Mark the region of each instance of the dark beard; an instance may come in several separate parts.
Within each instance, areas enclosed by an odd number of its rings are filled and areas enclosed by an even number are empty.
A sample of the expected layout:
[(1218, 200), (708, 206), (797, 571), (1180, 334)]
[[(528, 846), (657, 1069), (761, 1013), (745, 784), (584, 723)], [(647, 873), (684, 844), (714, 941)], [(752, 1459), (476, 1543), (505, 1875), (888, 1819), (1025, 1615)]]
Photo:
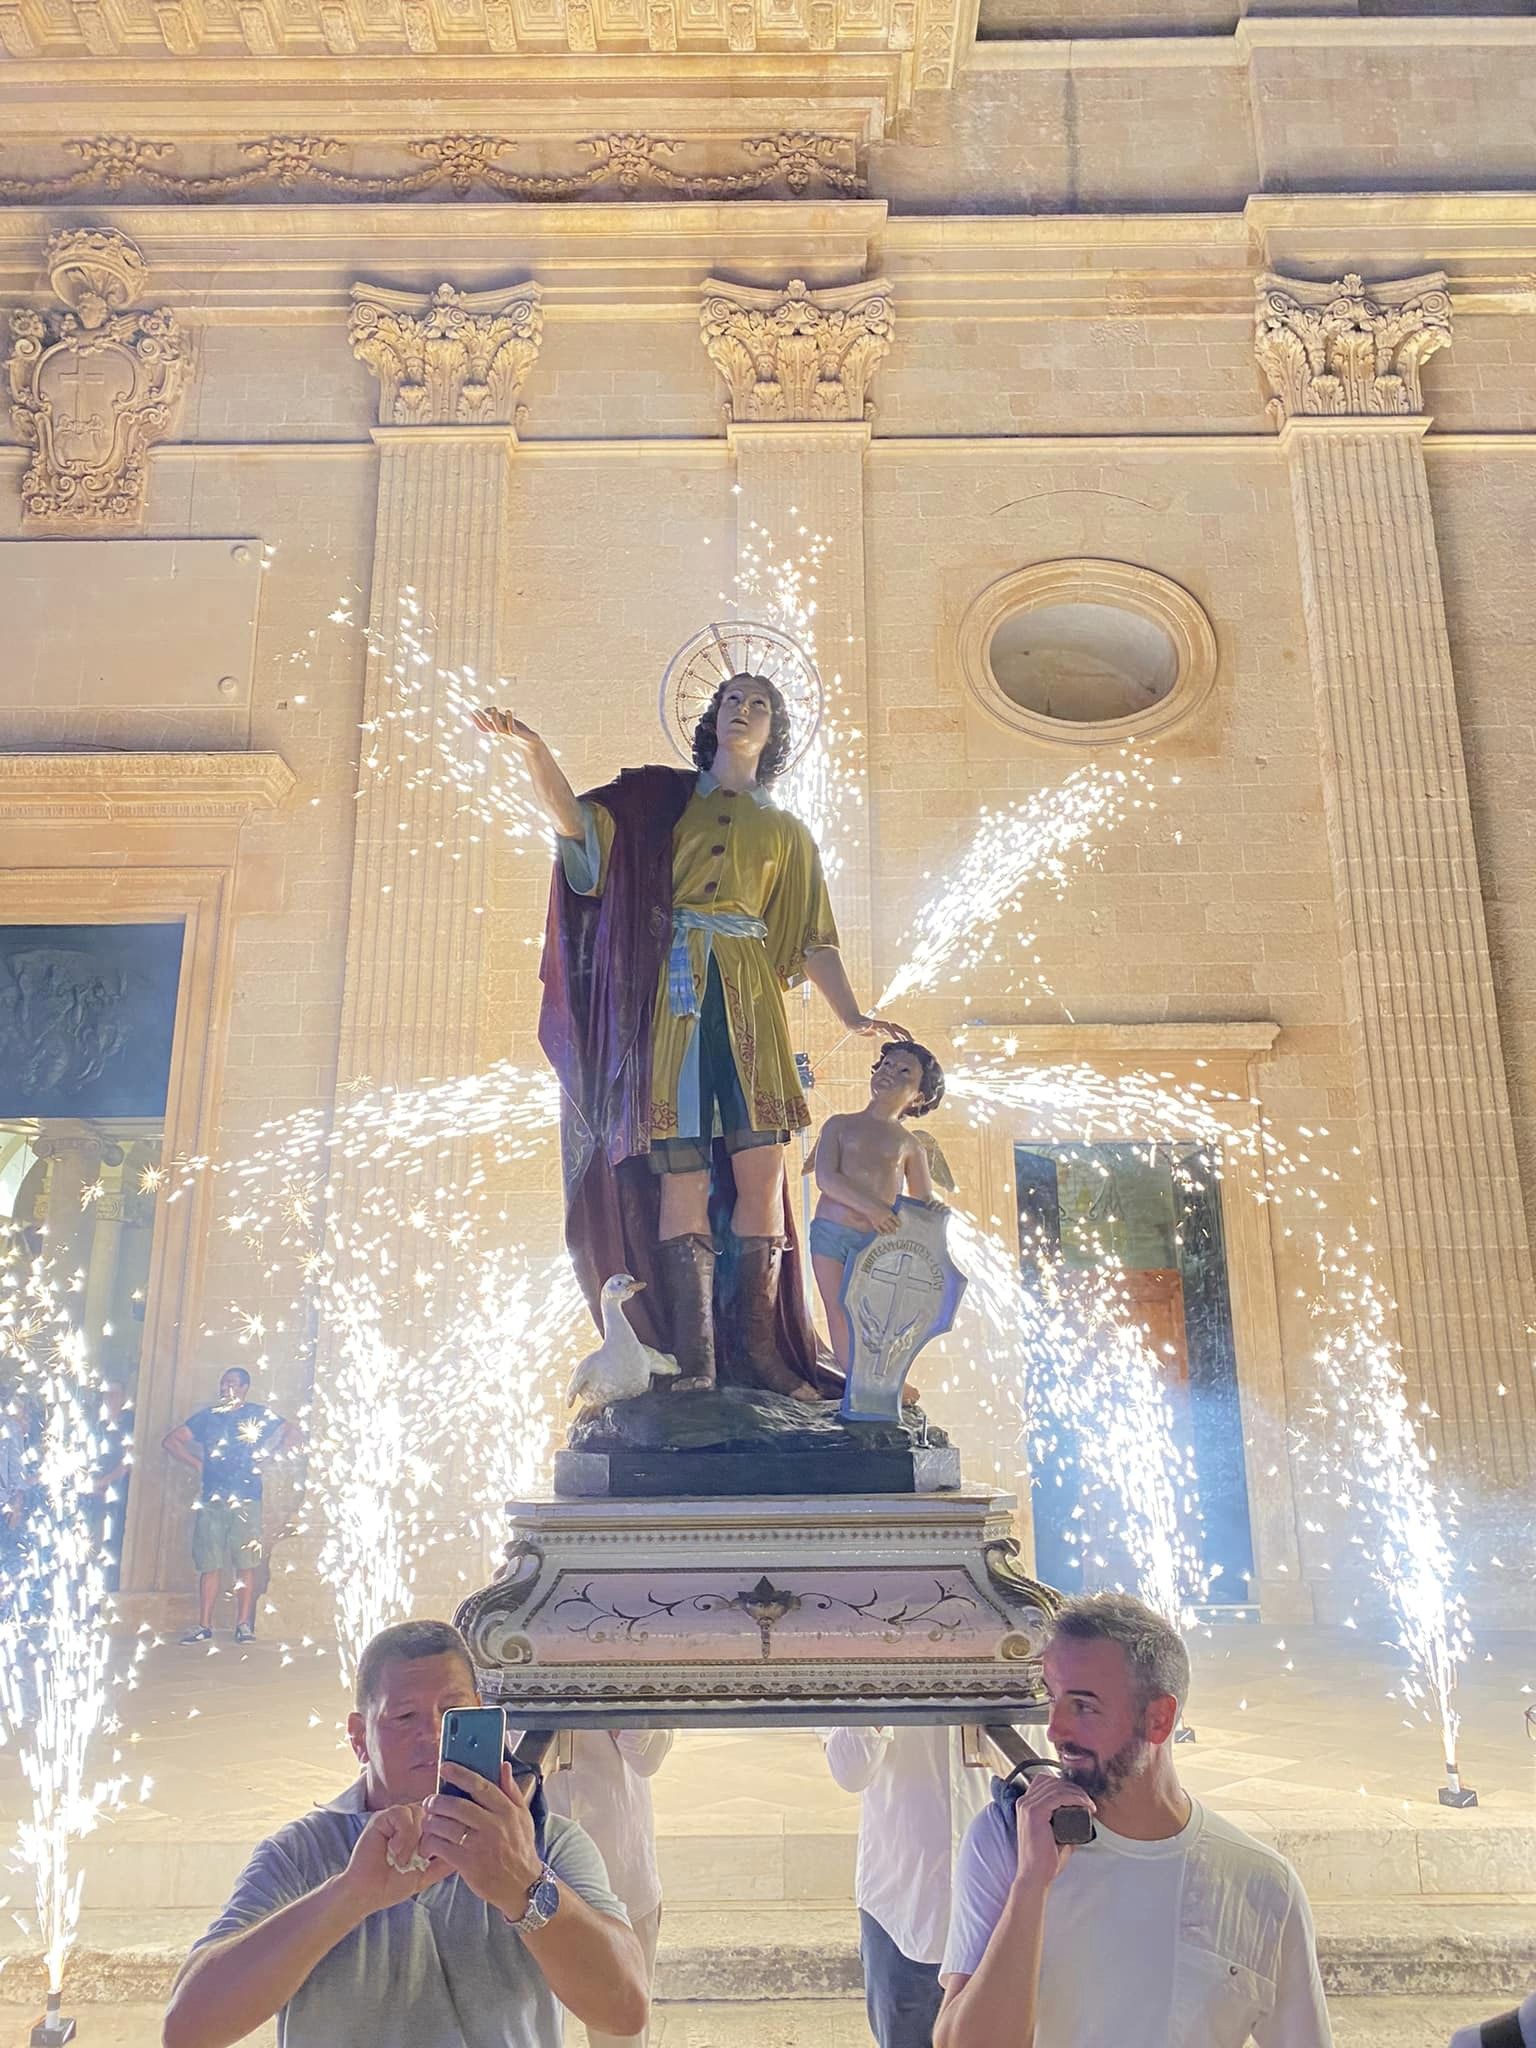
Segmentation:
[(1130, 1738), (1122, 1748), (1106, 1760), (1092, 1763), (1061, 1764), (1061, 1770), (1065, 1778), (1085, 1791), (1097, 1803), (1113, 1798), (1137, 1767), (1147, 1746), (1145, 1737), (1139, 1734)]

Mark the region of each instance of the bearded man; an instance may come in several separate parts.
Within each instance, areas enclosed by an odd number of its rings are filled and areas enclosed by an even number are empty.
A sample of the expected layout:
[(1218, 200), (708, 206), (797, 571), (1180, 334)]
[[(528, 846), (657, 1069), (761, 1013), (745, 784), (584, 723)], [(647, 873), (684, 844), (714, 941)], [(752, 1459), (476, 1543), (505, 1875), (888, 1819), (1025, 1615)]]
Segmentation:
[[(785, 1019), (783, 992), (809, 979), (849, 1033), (909, 1035), (860, 1009), (845, 972), (818, 849), (806, 826), (769, 796), (791, 753), (791, 724), (781, 692), (766, 678), (741, 672), (724, 680), (694, 730), (694, 769), (644, 766), (578, 798), (543, 739), (506, 710), (489, 706), (475, 715), (476, 726), (515, 745), (559, 841), (542, 966), (540, 1041), (561, 1082), (566, 1242), (595, 1318), (603, 1281), (624, 1269), (652, 1287), (631, 1309), (641, 1338), (678, 1358), (683, 1388), (711, 1387), (720, 1375), (814, 1402), (824, 1381), (801, 1279), (782, 1158), (791, 1133), (810, 1122)], [(721, 1240), (729, 1247), (732, 1315), (717, 1298), (716, 1263)]]
[[(1127, 1595), (1102, 1593), (1068, 1603), (1056, 1619), (1042, 1660), (1051, 1709), (1048, 1731), (1066, 1778), (1036, 1772), (1015, 1807), (1003, 1791), (970, 1827), (957, 1862), (934, 2048), (1094, 2048), (1115, 2042), (1151, 2048), (1332, 2048), (1310, 1913), (1299, 1877), (1284, 1857), (1194, 1800), (1179, 1784), (1171, 1742), (1189, 1686), (1190, 1662), (1181, 1637), (1164, 1618)], [(1095, 1815), (1095, 1838), (1082, 1848), (1058, 1844), (1050, 1824), (1055, 1808), (1084, 1805)]]

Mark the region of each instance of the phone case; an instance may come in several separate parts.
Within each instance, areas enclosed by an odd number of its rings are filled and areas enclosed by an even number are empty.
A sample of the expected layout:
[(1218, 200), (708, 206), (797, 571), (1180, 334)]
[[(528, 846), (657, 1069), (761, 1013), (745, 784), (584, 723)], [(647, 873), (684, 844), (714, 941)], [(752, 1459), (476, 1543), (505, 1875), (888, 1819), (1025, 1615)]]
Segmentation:
[[(506, 1736), (504, 1708), (451, 1709), (444, 1715), (440, 1744), (440, 1761), (454, 1763), (494, 1783), (499, 1783)], [(440, 1781), (440, 1788), (446, 1795), (469, 1797), (461, 1788)]]

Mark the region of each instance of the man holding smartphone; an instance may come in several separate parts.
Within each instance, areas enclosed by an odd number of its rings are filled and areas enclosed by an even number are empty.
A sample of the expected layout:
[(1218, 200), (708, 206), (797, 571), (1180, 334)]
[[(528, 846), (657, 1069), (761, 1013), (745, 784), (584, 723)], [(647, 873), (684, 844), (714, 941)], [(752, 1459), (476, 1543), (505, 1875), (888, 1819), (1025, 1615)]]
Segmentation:
[[(1172, 1738), (1189, 1686), (1189, 1657), (1176, 1630), (1129, 1595), (1100, 1594), (1069, 1603), (1057, 1619), (1043, 1661), (1052, 1708), (1048, 1731), (1065, 1774), (1034, 1772), (1016, 1802), (1000, 1798), (971, 1825), (957, 1867), (935, 2048), (1075, 2048), (1124, 2043), (1141, 2048), (1332, 2048), (1307, 1901), (1295, 1872), (1282, 1856), (1206, 1809), (1182, 1789), (1173, 1763)], [(1052, 1814), (1063, 1805), (1089, 1809), (1095, 1819), (1093, 1842), (1068, 1847), (1052, 1829)]]
[(374, 1637), (360, 1659), (348, 1734), (363, 1771), (347, 1792), (259, 1843), (223, 1912), (193, 1949), (174, 1987), (163, 2030), (164, 2048), (228, 2048), (276, 2015), (280, 2048), (561, 2048), (562, 2006), (590, 2025), (617, 2035), (637, 2034), (648, 2020), (648, 1997), (640, 1948), (590, 1841), (576, 1824), (551, 1815), (541, 1844), (532, 1809), (535, 1782), (502, 1763), (499, 1783), (438, 1758), (444, 1716), (480, 1705), (467, 1645), (450, 1623), (424, 1620), (397, 1624)]

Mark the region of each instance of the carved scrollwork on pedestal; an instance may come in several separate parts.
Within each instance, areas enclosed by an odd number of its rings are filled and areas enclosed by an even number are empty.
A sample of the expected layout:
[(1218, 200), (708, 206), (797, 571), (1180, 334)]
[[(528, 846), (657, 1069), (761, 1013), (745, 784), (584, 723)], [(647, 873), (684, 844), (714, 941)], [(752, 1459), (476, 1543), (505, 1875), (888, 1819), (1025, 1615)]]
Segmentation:
[(169, 309), (129, 310), (149, 276), (138, 246), (114, 229), (65, 230), (49, 240), (46, 257), (51, 286), (66, 311), (14, 310), (10, 318), (10, 347), (6, 362), (13, 426), (33, 455), (22, 483), (24, 517), (31, 523), (120, 526), (139, 521), (146, 506), (148, 448), (169, 431), (187, 367), (187, 345)]
[(1018, 1565), (1019, 1547), (1016, 1540), (1010, 1536), (987, 1544), (982, 1552), (990, 1585), (1002, 1598), (1009, 1612), (1012, 1629), (999, 1646), (999, 1654), (1007, 1661), (1037, 1661), (1042, 1654), (1054, 1620), (1064, 1604), (1060, 1592), (1028, 1576)]
[(477, 1669), (490, 1670), (523, 1665), (533, 1661), (533, 1648), (520, 1628), (543, 1569), (543, 1556), (538, 1547), (525, 1541), (509, 1545), (501, 1567), (491, 1584), (461, 1603), (454, 1620), (466, 1639)]

